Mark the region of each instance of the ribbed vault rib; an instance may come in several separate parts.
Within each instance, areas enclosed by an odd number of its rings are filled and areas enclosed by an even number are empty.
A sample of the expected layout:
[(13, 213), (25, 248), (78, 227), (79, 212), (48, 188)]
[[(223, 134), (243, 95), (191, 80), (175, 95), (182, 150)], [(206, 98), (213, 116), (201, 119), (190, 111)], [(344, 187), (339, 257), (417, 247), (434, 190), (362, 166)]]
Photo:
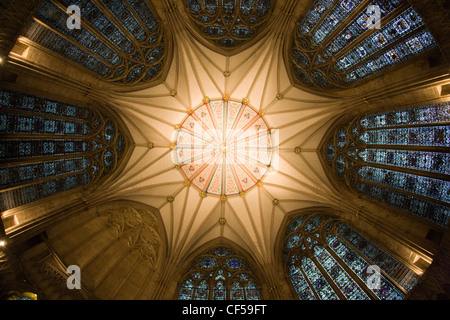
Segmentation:
[[(342, 112), (343, 108), (340, 100), (327, 99), (301, 90), (292, 86), (283, 59), (284, 36), (293, 18), (288, 15), (295, 5), (291, 0), (285, 8), (274, 13), (274, 28), (253, 46), (234, 55), (224, 56), (210, 50), (193, 38), (177, 10), (171, 6), (171, 11), (167, 12), (169, 24), (175, 43), (171, 67), (164, 82), (154, 87), (133, 92), (111, 94), (109, 99), (111, 104), (116, 106), (124, 120), (137, 135), (134, 153), (119, 179), (102, 191), (101, 199), (126, 199), (135, 200), (159, 209), (167, 236), (168, 248), (168, 263), (165, 277), (169, 277), (187, 253), (215, 238), (227, 238), (249, 251), (261, 265), (273, 265), (273, 252), (279, 228), (284, 218), (290, 211), (314, 204), (336, 205), (339, 196), (331, 193), (332, 189), (324, 172), (316, 168), (315, 158), (304, 157), (302, 153), (315, 152), (323, 132), (337, 114)], [(247, 98), (272, 129), (278, 129), (280, 143), (278, 147), (280, 166), (259, 184), (240, 194), (224, 198), (203, 194), (183, 176), (179, 165), (173, 163), (170, 155), (174, 146), (175, 132), (190, 112), (209, 99), (222, 99), (227, 94), (238, 102)], [(295, 146), (300, 146), (300, 153), (293, 157)]]

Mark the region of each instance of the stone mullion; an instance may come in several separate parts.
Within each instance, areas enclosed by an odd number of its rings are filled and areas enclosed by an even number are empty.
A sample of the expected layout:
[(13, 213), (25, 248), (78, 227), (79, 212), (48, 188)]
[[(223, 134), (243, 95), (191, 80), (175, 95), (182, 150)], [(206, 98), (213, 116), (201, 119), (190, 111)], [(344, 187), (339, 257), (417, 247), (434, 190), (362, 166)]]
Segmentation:
[[(112, 49), (119, 55), (123, 58), (124, 62), (126, 59), (124, 53), (112, 42), (95, 28), (87, 21), (81, 17), (82, 21), (82, 26), (84, 27)], [(108, 14), (110, 10), (104, 10), (105, 7), (97, 1), (93, 0), (94, 4), (106, 15), (114, 22), (115, 26), (121, 30), (129, 40), (134, 40), (130, 33), (125, 33), (126, 31), (118, 21), (113, 17)], [(63, 5), (57, 2), (57, 0), (51, 0), (54, 4), (60, 8), (65, 12), (67, 11), (67, 8)], [(110, 67), (114, 67), (113, 66), (109, 64)], [(136, 42), (132, 41), (134, 44)]]
[(0, 113), (7, 113), (23, 115), (28, 116), (34, 116), (52, 119), (70, 121), (82, 123), (91, 123), (90, 119), (74, 118), (73, 118), (66, 116), (62, 116), (54, 114), (40, 113), (35, 112), (21, 109), (9, 108), (0, 107)]
[(320, 271), (323, 276), (327, 281), (334, 291), (338, 296), (340, 300), (347, 300), (347, 299), (343, 294), (339, 288), (335, 283), (328, 273), (323, 267), (320, 263), (315, 257), (313, 253), (312, 252), (310, 258), (316, 266)]
[[(361, 258), (371, 265), (375, 265), (373, 261), (372, 261), (363, 254), (352, 244), (344, 238), (338, 233), (336, 231), (336, 236), (346, 245), (356, 252)], [(406, 295), (406, 293), (405, 289), (400, 286), (395, 280), (380, 267), (380, 273), (399, 290)]]
[(30, 164), (34, 163), (50, 161), (59, 160), (69, 159), (73, 158), (86, 157), (86, 153), (79, 152), (81, 153), (61, 154), (62, 155), (41, 156), (29, 158), (17, 159), (7, 159), (4, 161), (0, 161), (0, 168), (11, 166), (17, 166)]
[(62, 178), (66, 178), (72, 176), (78, 175), (84, 173), (88, 173), (89, 169), (89, 168), (82, 171), (79, 171), (73, 172), (57, 175), (52, 176), (39, 179), (28, 182), (23, 183), (19, 185), (17, 185), (10, 187), (1, 189), (1, 192), (5, 192), (14, 190), (33, 185), (38, 184), (49, 181)]
[(408, 191), (400, 189), (397, 188), (387, 184), (383, 184), (358, 177), (357, 180), (361, 182), (371, 184), (377, 186), (381, 188), (392, 190), (408, 196), (416, 197), (421, 199), (424, 200), (438, 204), (444, 206), (448, 206), (450, 205), (446, 202), (418, 194)]
[(358, 159), (358, 164), (361, 166), (365, 166), (378, 168), (393, 171), (405, 173), (414, 175), (419, 176), (429, 177), (429, 178), (445, 180), (450, 178), (448, 176), (440, 173), (436, 173), (428, 171), (424, 171), (417, 169), (406, 168), (397, 166), (393, 166), (384, 164), (367, 162)]
[(371, 128), (366, 128), (361, 132), (372, 131), (384, 130), (393, 129), (409, 128), (426, 127), (445, 126), (450, 126), (450, 121), (443, 121), (443, 122), (423, 123), (410, 124), (398, 125), (385, 126), (381, 127)]
[(337, 255), (334, 251), (330, 249), (328, 245), (323, 246), (327, 251), (335, 260), (347, 273), (352, 280), (372, 299), (375, 300), (379, 300), (378, 296), (371, 290), (367, 287), (367, 286), (355, 272)]
[[(136, 12), (135, 11), (128, 2), (129, 1), (124, 1), (124, 3), (127, 7), (128, 9), (136, 20), (141, 26), (145, 32), (147, 40), (149, 37), (149, 30), (147, 27)], [(140, 47), (141, 46), (138, 46), (139, 50), (141, 50)], [(152, 10), (150, 10), (153, 12), (156, 12)], [(156, 20), (156, 17), (155, 18)]]
[(319, 296), (314, 287), (310, 281), (308, 277), (304, 271), (301, 265), (302, 263), (300, 258), (299, 264), (301, 264), (298, 267), (311, 291), (312, 291), (314, 295), (317, 300), (321, 300), (320, 296)]
[[(95, 5), (111, 20), (114, 24), (127, 38), (127, 39), (133, 43), (135, 49), (139, 48), (139, 45), (134, 37), (122, 24), (115, 16), (101, 1), (97, 0), (92, 0)], [(118, 50), (117, 53), (123, 57), (125, 62), (128, 59), (122, 51)], [(145, 30), (148, 28), (144, 27), (142, 28)], [(116, 49), (117, 47), (113, 44), (111, 43)], [(101, 36), (103, 40), (103, 35), (101, 35)], [(109, 40), (106, 41), (108, 41), (110, 44)], [(97, 31), (96, 34), (98, 34)]]
[[(348, 45), (343, 48), (334, 58), (337, 61), (341, 57), (346, 54), (359, 44), (365, 39), (371, 37), (375, 33), (379, 31), (376, 29), (368, 29), (361, 34)], [(381, 28), (385, 27), (385, 26), (395, 18), (409, 6), (408, 2), (405, 2), (387, 14), (380, 22), (381, 24)], [(331, 39), (329, 40), (334, 40), (339, 33), (335, 32), (332, 37), (327, 37)], [(348, 21), (348, 23), (342, 23), (346, 26), (349, 25), (351, 21)], [(368, 5), (371, 1), (366, 2), (364, 6)], [(351, 20), (352, 20), (357, 16), (353, 16)], [(362, 12), (358, 12), (359, 15)], [(328, 40), (327, 44), (330, 42)], [(373, 53), (372, 55), (377, 53)]]
[[(321, 65), (322, 64), (315, 65), (315, 61), (318, 54), (322, 53), (324, 48), (328, 47), (329, 43), (333, 41), (342, 31), (345, 27), (350, 25), (353, 19), (355, 19), (372, 0), (364, 0), (358, 7), (358, 8), (344, 19), (335, 30), (330, 33), (319, 46), (312, 60), (313, 60), (311, 64), (315, 68), (313, 69), (318, 69), (328, 64), (328, 69), (335, 65), (330, 62), (330, 61), (326, 63)], [(347, 51), (354, 47), (358, 42), (354, 41), (349, 45), (344, 47), (344, 50), (340, 51), (337, 55), (333, 57), (333, 60), (337, 61), (338, 57), (342, 55), (341, 53), (345, 50)], [(339, 4), (337, 4), (333, 6), (330, 8), (332, 9)], [(321, 24), (317, 24), (315, 28)], [(325, 15), (323, 18), (327, 17)]]
[(88, 54), (92, 56), (107, 66), (108, 66), (111, 70), (114, 66), (95, 53), (87, 49), (87, 48), (71, 38), (60, 32), (52, 27), (41, 21), (35, 17), (33, 17), (34, 20), (46, 28), (64, 39), (77, 47)]
[(436, 146), (414, 145), (399, 145), (373, 144), (368, 144), (363, 148), (368, 149), (390, 149), (394, 150), (415, 151), (426, 151), (433, 152), (450, 153), (450, 148), (445, 146)]
[[(341, 1), (337, 1), (335, 0), (333, 4), (328, 8), (327, 8), (325, 12), (319, 20), (310, 31), (307, 35), (311, 35), (315, 33), (316, 29), (320, 26), (325, 19), (335, 6), (340, 4), (338, 3)], [(302, 18), (304, 19), (306, 16)], [(298, 30), (298, 26), (296, 29)], [(301, 36), (304, 37), (306, 36)], [(312, 9), (311, 7), (310, 9)], [(310, 40), (309, 38), (308, 40)]]
[[(393, 48), (395, 46), (403, 41), (407, 38), (424, 30), (426, 30), (426, 28), (423, 24), (422, 26), (416, 29), (411, 33), (408, 33), (399, 38), (392, 41), (386, 46), (382, 48), (377, 51), (370, 54), (360, 61), (353, 65), (349, 68), (342, 71), (336, 72), (335, 73), (341, 76), (349, 73), (358, 68), (359, 66), (367, 64), (367, 61), (372, 60), (374, 56), (382, 54), (383, 52), (387, 52)], [(399, 63), (405, 62), (403, 61), (399, 61)], [(413, 60), (409, 59), (407, 60), (411, 61)], [(418, 55), (419, 57), (421, 54)]]

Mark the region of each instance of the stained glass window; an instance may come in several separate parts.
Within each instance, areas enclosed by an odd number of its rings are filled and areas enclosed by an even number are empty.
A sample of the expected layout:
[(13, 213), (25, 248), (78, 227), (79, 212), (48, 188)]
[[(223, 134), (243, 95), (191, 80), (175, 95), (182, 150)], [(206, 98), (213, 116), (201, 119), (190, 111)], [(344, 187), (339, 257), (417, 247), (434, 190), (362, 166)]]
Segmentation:
[[(375, 0), (371, 1), (353, 0), (332, 1), (328, 0), (316, 0), (297, 28), (292, 42), (291, 55), (291, 66), (296, 79), (300, 84), (321, 89), (332, 88), (344, 88), (359, 81), (434, 48), (437, 44), (431, 34), (426, 28), (422, 19), (406, 0)], [(373, 22), (380, 21), (379, 29)]]
[(335, 135), (327, 143), (324, 150), (324, 154), (334, 173), (350, 187), (359, 193), (376, 200), (409, 212), (417, 216), (442, 226), (446, 226), (449, 220), (450, 186), (449, 162), (450, 140), (448, 123), (450, 119), (450, 102), (445, 102), (387, 112), (366, 115), (353, 120), (338, 128)]
[(124, 135), (115, 123), (107, 116), (91, 108), (64, 103), (57, 101), (0, 88), (0, 107), (1, 111), (0, 122), (0, 210), (3, 211), (72, 189), (90, 184), (111, 172), (123, 156), (126, 148), (126, 141)]
[(190, 18), (195, 26), (206, 39), (219, 46), (226, 49), (232, 49), (252, 39), (264, 25), (268, 18), (272, 10), (272, 0), (243, 0), (239, 1), (233, 0), (187, 0), (188, 13)]
[[(50, 50), (83, 66), (98, 74), (108, 81), (134, 83), (153, 80), (161, 73), (165, 57), (165, 42), (159, 22), (146, 2), (133, 0), (116, 1), (108, 0), (97, 1), (87, 0), (47, 0), (35, 11), (33, 20), (26, 29), (23, 35), (27, 38)], [(67, 22), (69, 16), (66, 12), (69, 5), (77, 5), (81, 11), (81, 29), (68, 29)]]
[(252, 271), (244, 259), (237, 255), (231, 250), (225, 247), (218, 247), (211, 250), (197, 259), (182, 282), (178, 296), (178, 300), (259, 300), (260, 298), (258, 283)]
[(273, 152), (271, 131), (263, 118), (252, 107), (245, 103), (229, 100), (214, 100), (199, 106), (186, 118), (177, 131), (177, 144), (173, 151), (172, 156), (174, 163), (180, 165), (181, 171), (186, 178), (202, 192), (218, 195), (232, 195), (247, 191), (265, 176), (272, 162)]
[[(287, 227), (283, 246), (283, 250), (288, 275), (300, 300), (367, 300), (372, 299), (379, 300), (401, 300), (417, 283), (419, 276), (411, 270), (407, 266), (353, 229), (341, 220), (332, 216), (316, 213), (299, 216), (293, 219)], [(374, 285), (370, 266), (379, 266), (379, 283)]]

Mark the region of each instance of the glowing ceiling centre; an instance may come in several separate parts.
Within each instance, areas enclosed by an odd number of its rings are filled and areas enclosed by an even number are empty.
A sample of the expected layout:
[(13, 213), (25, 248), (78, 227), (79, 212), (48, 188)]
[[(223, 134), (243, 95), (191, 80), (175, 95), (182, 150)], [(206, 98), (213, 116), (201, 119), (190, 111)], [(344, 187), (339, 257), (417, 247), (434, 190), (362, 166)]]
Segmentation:
[(172, 156), (174, 163), (178, 164), (182, 172), (190, 183), (206, 194), (227, 195), (242, 194), (258, 183), (269, 171), (273, 172), (272, 168), (274, 155), (273, 149), (274, 143), (274, 135), (261, 115), (246, 103), (229, 100), (214, 100), (203, 104), (191, 112), (180, 126), (176, 133), (176, 146), (173, 150)]

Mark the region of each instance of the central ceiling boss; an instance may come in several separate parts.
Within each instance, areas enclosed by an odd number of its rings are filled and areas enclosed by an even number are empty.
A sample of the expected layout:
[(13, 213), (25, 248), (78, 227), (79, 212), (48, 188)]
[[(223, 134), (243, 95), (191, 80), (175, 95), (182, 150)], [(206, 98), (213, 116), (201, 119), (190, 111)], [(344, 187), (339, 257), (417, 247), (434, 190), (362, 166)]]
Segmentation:
[(263, 117), (263, 111), (258, 112), (250, 105), (247, 97), (240, 101), (233, 100), (227, 97), (219, 100), (210, 100), (205, 96), (202, 104), (193, 110), (188, 110), (188, 115), (182, 123), (176, 126), (175, 138), (176, 144), (172, 152), (172, 161), (179, 167), (186, 178), (186, 183), (191, 184), (200, 190), (200, 195), (212, 194), (224, 197), (231, 195), (245, 195), (246, 191), (258, 184), (267, 174), (272, 174), (276, 172), (278, 161), (278, 133), (276, 129), (271, 129)]

